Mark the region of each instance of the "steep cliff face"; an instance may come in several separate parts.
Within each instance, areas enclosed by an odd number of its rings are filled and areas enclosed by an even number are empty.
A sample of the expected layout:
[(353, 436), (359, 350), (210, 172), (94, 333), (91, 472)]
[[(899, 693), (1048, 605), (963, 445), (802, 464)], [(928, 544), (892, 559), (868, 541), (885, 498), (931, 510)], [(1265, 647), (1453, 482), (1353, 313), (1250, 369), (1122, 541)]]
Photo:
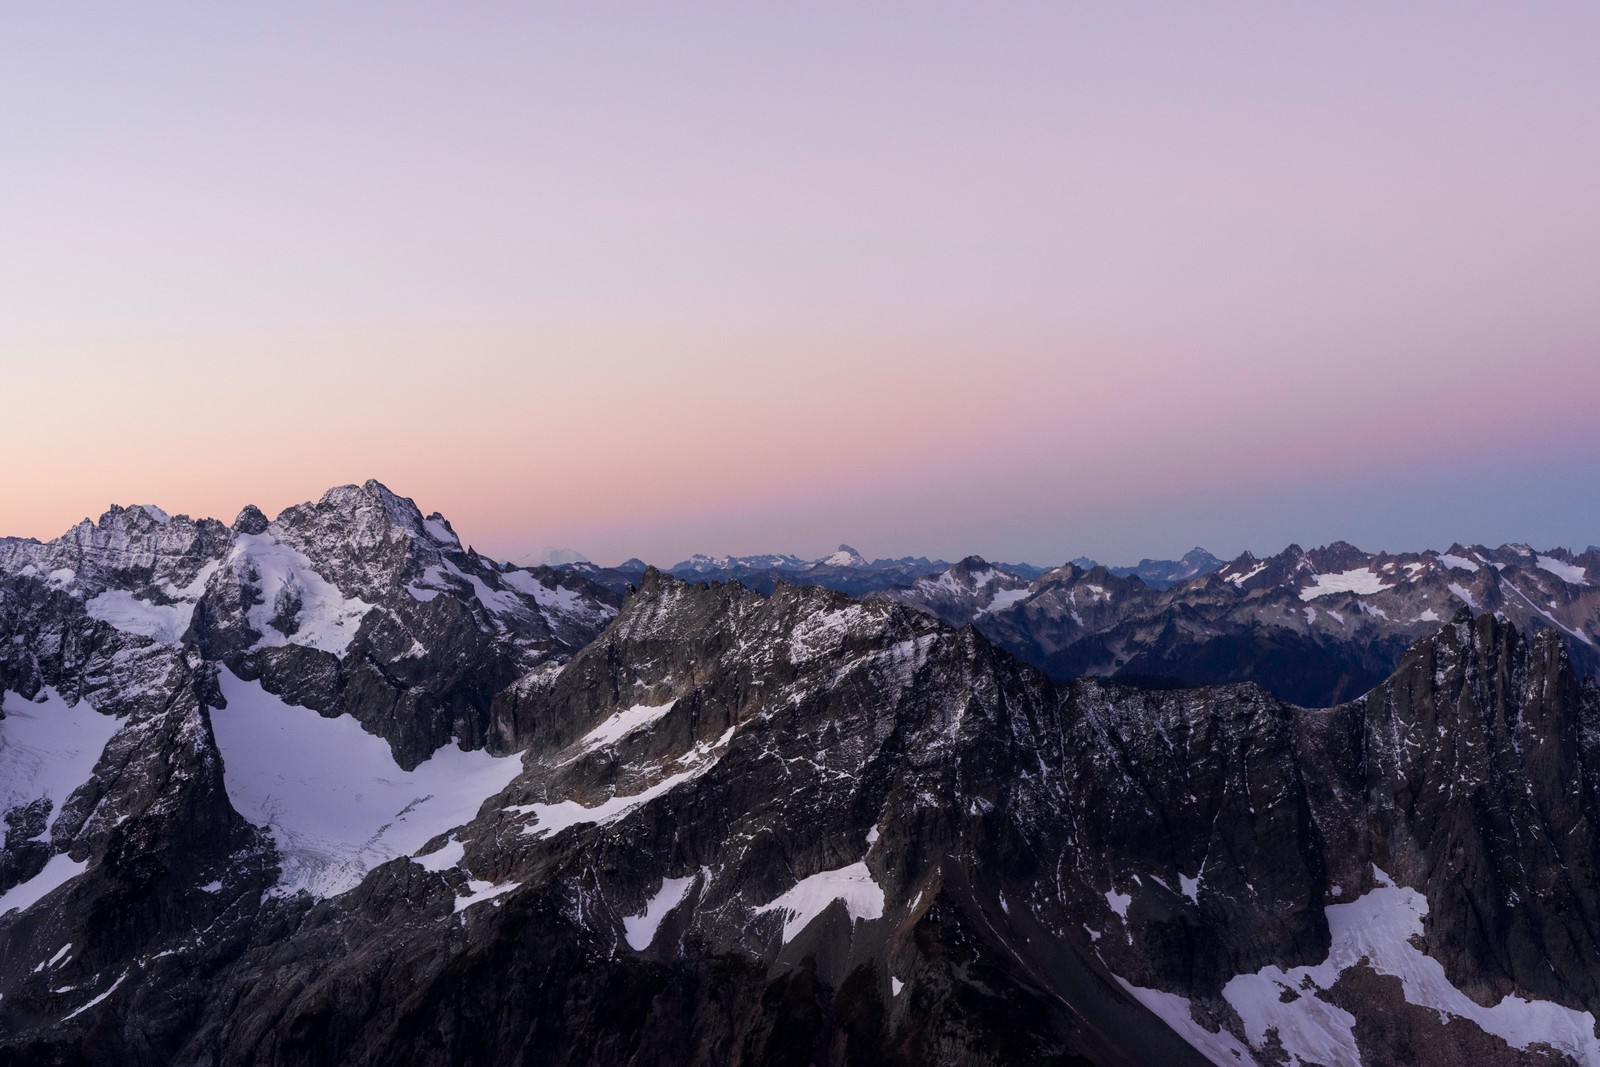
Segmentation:
[[(1465, 611), (1408, 650), (1395, 674), (1360, 699), (1324, 711), (1296, 708), (1251, 685), (1150, 692), (1087, 678), (1059, 686), (978, 635), (902, 605), (812, 588), (690, 584), (651, 571), (581, 649), (563, 644), (540, 595), (502, 600), (522, 579), (459, 548), (445, 526), (368, 487), (335, 492), (274, 522), (243, 516), (175, 644), (91, 617), (77, 592), (38, 573), (0, 578), (1, 739), (0, 1058), (17, 1063), (151, 1064), (850, 1063), (1600, 1063), (1595, 814), (1600, 702), (1559, 640)], [(240, 540), (267, 537), (307, 561), (270, 619), (272, 563)], [(365, 607), (357, 617), (331, 610), (312, 576)]]

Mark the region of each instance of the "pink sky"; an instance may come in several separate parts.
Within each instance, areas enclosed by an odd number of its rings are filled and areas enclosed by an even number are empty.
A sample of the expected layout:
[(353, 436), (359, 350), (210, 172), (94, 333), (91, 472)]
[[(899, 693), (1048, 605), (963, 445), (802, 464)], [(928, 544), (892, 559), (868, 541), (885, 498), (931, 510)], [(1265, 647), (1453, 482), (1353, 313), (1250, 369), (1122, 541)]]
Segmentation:
[(0, 413), (0, 533), (49, 537), (116, 500), (229, 518), (247, 501), (273, 511), (341, 482), (380, 477), (500, 556), (548, 544), (669, 562), (695, 551), (825, 551), (844, 539), (865, 551), (1059, 560), (1084, 552), (1119, 562), (1205, 544), (1221, 553), (1348, 537), (1391, 549), (1465, 539), (1600, 543), (1600, 63), (1600, 12), (1592, 6), (1149, 10), (697, 6), (670, 17), (654, 6), (513, 14), (482, 8), (155, 7), (134, 13), (109, 5), (92, 16), (38, 7), (14, 15), (0, 58), (0, 360), (10, 401)]

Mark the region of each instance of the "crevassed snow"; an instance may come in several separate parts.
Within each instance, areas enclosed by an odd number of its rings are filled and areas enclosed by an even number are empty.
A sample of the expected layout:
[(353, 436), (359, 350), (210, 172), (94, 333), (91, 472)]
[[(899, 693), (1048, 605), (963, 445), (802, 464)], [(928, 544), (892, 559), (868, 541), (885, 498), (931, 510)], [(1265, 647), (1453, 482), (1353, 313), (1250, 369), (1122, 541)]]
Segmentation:
[(1583, 567), (1565, 562), (1553, 557), (1538, 555), (1536, 559), (1537, 566), (1556, 576), (1566, 583), (1576, 585), (1588, 585), (1587, 572)]
[(468, 880), (469, 893), (464, 896), (458, 896), (454, 903), (454, 912), (459, 913), (474, 905), (502, 895), (520, 887), (521, 882), (508, 882), (496, 884), (478, 880)]
[(386, 741), (365, 732), (348, 714), (327, 719), (311, 709), (292, 706), (222, 668), (218, 680), (229, 707), (212, 711), (213, 730), (224, 761), (225, 788), (235, 809), (249, 821), (268, 828), (282, 856), (283, 870), (276, 892), (285, 895), (303, 890), (316, 897), (332, 896), (354, 887), (371, 868), (396, 856), (407, 856), (438, 834), (472, 820), (484, 800), (502, 790), (521, 770), (521, 758), (447, 746), (410, 772), (395, 764)]
[[(1192, 1017), (1189, 998), (1159, 990), (1135, 986), (1119, 976), (1113, 975), (1126, 991), (1164, 1022), (1190, 1045), (1220, 1067), (1249, 1067), (1258, 1063), (1248, 1048), (1226, 1029), (1209, 1032)], [(1341, 1064), (1360, 1064), (1358, 1060), (1328, 1062)]]
[[(239, 572), (255, 571), (262, 602), (250, 607), (248, 617), (251, 627), (262, 634), (257, 647), (293, 644), (321, 649), (342, 656), (355, 635), (361, 619), (372, 606), (357, 598), (346, 597), (338, 588), (315, 572), (308, 557), (275, 539), (270, 533), (238, 535), (228, 562)], [(269, 623), (279, 612), (279, 604), (299, 600), (295, 634), (288, 636)]]
[(138, 599), (130, 592), (122, 590), (107, 590), (85, 602), (85, 609), (91, 617), (107, 623), (119, 630), (151, 638), (164, 645), (178, 645), (189, 626), (195, 606), (193, 602), (164, 605)]
[(1465, 570), (1471, 572), (1475, 572), (1480, 569), (1480, 565), (1476, 562), (1467, 558), (1446, 553), (1439, 556), (1439, 562), (1448, 568)]
[(662, 921), (684, 898), (695, 881), (695, 876), (664, 880), (660, 888), (647, 903), (645, 909), (640, 915), (624, 918), (625, 937), (629, 945), (637, 951), (642, 951), (652, 942)]
[[(1244, 1022), (1247, 1039), (1259, 1048), (1275, 1028), (1291, 1064), (1360, 1062), (1353, 1033), (1354, 1016), (1317, 997), (1304, 983), (1327, 990), (1344, 970), (1365, 960), (1377, 973), (1399, 977), (1406, 1002), (1467, 1020), (1521, 1050), (1537, 1042), (1547, 1043), (1589, 1067), (1600, 1067), (1600, 1041), (1594, 1037), (1594, 1016), (1552, 1003), (1508, 996), (1490, 1008), (1477, 1004), (1449, 982), (1440, 963), (1411, 944), (1411, 938), (1422, 935), (1427, 899), (1413, 889), (1397, 887), (1381, 870), (1374, 868), (1378, 886), (1352, 903), (1326, 907), (1331, 943), (1329, 957), (1320, 965), (1283, 970), (1275, 966), (1229, 980), (1222, 993)], [(1279, 999), (1284, 987), (1300, 992), (1301, 996), (1287, 1003)]]
[(648, 726), (667, 714), (675, 705), (675, 699), (658, 706), (636, 705), (615, 713), (592, 730), (581, 739), (581, 748), (586, 751), (612, 744), (635, 732)]
[(886, 897), (863, 860), (843, 868), (815, 873), (772, 901), (755, 909), (756, 914), (778, 911), (784, 913), (785, 921), (782, 939), (785, 945), (836, 900), (843, 901), (847, 912), (853, 920), (869, 920), (881, 918)]
[(11, 910), (24, 910), (71, 879), (83, 873), (89, 866), (88, 861), (73, 861), (66, 853), (58, 853), (50, 858), (41, 871), (32, 878), (13, 887), (0, 896), (0, 916)]
[(1374, 594), (1392, 588), (1384, 583), (1382, 576), (1365, 567), (1341, 572), (1316, 575), (1312, 585), (1301, 591), (1300, 598), (1304, 601), (1338, 593)]
[[(44, 689), (42, 703), (31, 703), (12, 691), (3, 694), (4, 719), (0, 719), (0, 814), (43, 798), (50, 798), (52, 821), (70, 794), (89, 780), (101, 753), (122, 724), (112, 716), (100, 714), (85, 700), (70, 706), (52, 689)], [(0, 820), (0, 848), (5, 846), (7, 828)]]
[(1458, 584), (1451, 582), (1448, 586), (1449, 591), (1458, 599), (1464, 603), (1475, 612), (1479, 610), (1479, 606), (1470, 592)]

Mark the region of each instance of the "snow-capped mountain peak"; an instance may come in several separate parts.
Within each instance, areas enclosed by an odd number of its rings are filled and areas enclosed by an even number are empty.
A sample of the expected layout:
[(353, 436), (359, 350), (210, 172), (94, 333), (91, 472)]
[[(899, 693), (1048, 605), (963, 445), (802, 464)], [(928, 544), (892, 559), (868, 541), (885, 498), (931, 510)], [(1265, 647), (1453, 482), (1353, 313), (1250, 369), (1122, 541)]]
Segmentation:
[(832, 554), (818, 561), (818, 565), (834, 567), (858, 567), (865, 566), (869, 563), (858, 551), (846, 544), (840, 544), (837, 550)]

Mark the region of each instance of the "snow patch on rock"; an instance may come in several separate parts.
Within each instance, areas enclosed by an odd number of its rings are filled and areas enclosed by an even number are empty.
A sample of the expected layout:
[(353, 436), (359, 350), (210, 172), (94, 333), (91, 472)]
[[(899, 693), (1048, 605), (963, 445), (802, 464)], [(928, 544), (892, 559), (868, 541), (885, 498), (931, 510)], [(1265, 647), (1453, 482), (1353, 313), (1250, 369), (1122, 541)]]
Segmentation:
[[(1406, 1002), (1469, 1021), (1518, 1050), (1546, 1042), (1588, 1067), (1600, 1067), (1600, 1041), (1594, 1036), (1594, 1016), (1552, 1003), (1508, 996), (1490, 1008), (1478, 1004), (1449, 982), (1440, 962), (1423, 953), (1411, 941), (1422, 934), (1428, 907), (1425, 896), (1413, 889), (1396, 886), (1381, 870), (1374, 869), (1378, 886), (1351, 903), (1330, 905), (1325, 909), (1332, 945), (1324, 963), (1285, 970), (1274, 966), (1229, 980), (1222, 993), (1242, 1019), (1248, 1040), (1259, 1049), (1267, 1042), (1269, 1030), (1275, 1030), (1292, 1065), (1360, 1062), (1352, 1015), (1315, 995), (1331, 987), (1342, 972), (1365, 961), (1375, 972), (1400, 978)], [(1288, 1002), (1281, 1000), (1284, 988), (1300, 994)]]
[(465, 844), (452, 837), (437, 851), (421, 856), (412, 856), (413, 861), (430, 872), (439, 873), (459, 865), (465, 854)]
[(1384, 583), (1382, 576), (1365, 567), (1331, 574), (1317, 574), (1312, 584), (1300, 592), (1300, 598), (1306, 602), (1320, 597), (1340, 593), (1354, 593), (1360, 595), (1369, 595), (1384, 591), (1392, 587)]
[(1110, 909), (1121, 918), (1126, 919), (1127, 910), (1131, 903), (1132, 898), (1130, 894), (1121, 893), (1113, 889), (1105, 892), (1105, 898)]
[(870, 920), (882, 917), (886, 897), (863, 860), (843, 868), (819, 872), (806, 878), (772, 901), (755, 909), (756, 914), (780, 911), (785, 919), (782, 940), (786, 944), (814, 920), (835, 901), (842, 901), (852, 920)]
[(998, 590), (989, 604), (978, 613), (979, 615), (995, 613), (1005, 610), (1026, 599), (1033, 591), (1027, 586), (1021, 588)]
[(1564, 582), (1574, 585), (1589, 585), (1586, 569), (1582, 567), (1552, 557), (1540, 555), (1536, 557), (1537, 566), (1559, 578)]
[(449, 548), (460, 548), (459, 538), (453, 533), (442, 519), (431, 517), (423, 520), (422, 526), (427, 535), (434, 541)]
[(456, 898), (454, 904), (454, 912), (459, 913), (476, 904), (493, 899), (520, 887), (521, 882), (508, 882), (497, 884), (479, 880), (468, 880), (468, 894)]
[(581, 617), (608, 618), (616, 614), (616, 609), (593, 599), (581, 592), (558, 585), (548, 586), (539, 581), (535, 575), (525, 571), (514, 570), (505, 572), (501, 576), (502, 580), (513, 589), (533, 599), (541, 609), (563, 615), (576, 615)]
[(15, 886), (0, 895), (0, 916), (12, 910), (25, 910), (70, 880), (88, 869), (89, 861), (74, 861), (66, 853), (58, 853), (50, 858), (40, 872), (30, 879)]
[(647, 903), (644, 911), (637, 916), (625, 917), (623, 921), (626, 941), (635, 951), (642, 951), (651, 944), (664, 918), (681, 903), (697, 878), (693, 876), (673, 879), (664, 879), (660, 888)]
[[(1258, 1063), (1247, 1047), (1227, 1030), (1208, 1031), (1193, 1018), (1189, 999), (1180, 995), (1149, 988), (1135, 986), (1119, 976), (1114, 976), (1127, 992), (1165, 1023), (1190, 1045), (1220, 1067), (1239, 1067)], [(1360, 1064), (1358, 1059), (1346, 1061), (1328, 1061), (1332, 1063)]]
[(128, 978), (128, 973), (124, 971), (106, 990), (71, 1012), (62, 1017), (63, 1022), (71, 1019), (97, 1005), (109, 997)]
[(662, 706), (636, 705), (615, 713), (583, 737), (580, 743), (582, 750), (587, 751), (612, 744), (639, 730), (646, 728), (670, 712), (677, 700), (670, 700)]
[(730, 741), (734, 731), (731, 727), (715, 743), (698, 745), (678, 761), (685, 769), (665, 777), (639, 793), (628, 795), (615, 795), (591, 807), (572, 800), (507, 806), (501, 810), (514, 814), (535, 816), (536, 824), (522, 827), (521, 834), (538, 838), (552, 836), (574, 826), (610, 823), (679, 786), (696, 779), (711, 769), (718, 761), (721, 749)]

